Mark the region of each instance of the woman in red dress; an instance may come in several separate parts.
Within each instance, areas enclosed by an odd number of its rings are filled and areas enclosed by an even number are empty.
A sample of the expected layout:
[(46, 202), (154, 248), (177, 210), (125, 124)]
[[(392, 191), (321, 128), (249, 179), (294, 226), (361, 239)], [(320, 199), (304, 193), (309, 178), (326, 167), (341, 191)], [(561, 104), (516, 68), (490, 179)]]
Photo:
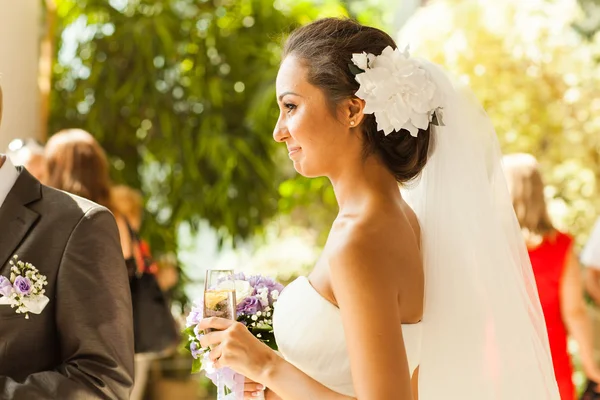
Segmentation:
[(573, 370), (567, 346), (567, 334), (571, 335), (577, 343), (585, 374), (593, 381), (600, 382), (600, 371), (593, 360), (592, 349), (592, 330), (585, 306), (579, 264), (573, 250), (573, 238), (569, 235), (559, 231), (552, 225), (547, 210), (544, 194), (544, 186), (536, 159), (529, 154), (512, 154), (504, 157), (504, 168), (513, 201), (513, 205), (527, 245), (545, 318), (556, 377), (562, 400), (575, 400), (575, 390), (572, 378)]

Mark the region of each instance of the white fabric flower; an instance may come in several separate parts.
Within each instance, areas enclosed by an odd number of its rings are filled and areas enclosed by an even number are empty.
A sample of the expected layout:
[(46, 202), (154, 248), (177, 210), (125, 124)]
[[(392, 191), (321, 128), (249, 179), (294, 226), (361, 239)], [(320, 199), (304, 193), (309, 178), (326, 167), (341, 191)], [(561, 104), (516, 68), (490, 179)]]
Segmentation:
[(372, 54), (368, 54), (365, 52), (361, 53), (357, 53), (353, 54), (352, 58), (352, 62), (359, 68), (365, 72), (368, 68), (370, 64), (375, 58), (376, 57)]
[[(233, 288), (235, 289), (236, 297), (236, 303), (240, 304), (243, 300), (252, 295), (254, 289), (253, 289), (248, 281), (242, 280), (234, 280), (233, 283)], [(226, 280), (217, 285), (217, 289), (232, 289), (232, 281)]]
[(426, 70), (422, 67), (418, 60), (410, 58), (408, 50), (401, 51), (388, 46), (383, 50), (382, 54), (378, 56), (362, 53), (353, 55), (352, 62), (359, 68), (366, 71), (355, 76), (355, 80), (361, 85), (355, 96), (365, 100), (364, 114), (374, 114), (377, 122), (377, 128), (387, 135), (394, 131), (405, 129), (409, 131), (412, 136), (417, 136), (419, 129), (427, 129), (436, 109), (441, 107), (441, 94)]
[(252, 295), (254, 289), (253, 289), (248, 281), (240, 280), (235, 280), (236, 302), (238, 304), (240, 304), (243, 300)]

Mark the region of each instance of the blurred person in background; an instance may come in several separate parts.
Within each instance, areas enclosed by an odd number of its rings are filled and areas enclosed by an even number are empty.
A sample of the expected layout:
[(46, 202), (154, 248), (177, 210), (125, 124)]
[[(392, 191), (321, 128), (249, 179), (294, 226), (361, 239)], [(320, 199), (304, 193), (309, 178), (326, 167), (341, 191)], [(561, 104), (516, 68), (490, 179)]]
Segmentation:
[[(130, 261), (128, 264), (128, 272), (132, 278), (138, 269), (142, 269), (145, 264), (143, 250), (148, 244), (141, 245), (142, 241), (139, 237), (139, 232), (142, 223), (143, 209), (143, 200), (140, 192), (132, 188), (125, 185), (118, 185), (111, 187), (110, 192), (111, 204), (115, 213), (119, 214), (123, 221), (125, 227), (122, 233), (123, 238), (122, 242), (124, 246), (124, 253)], [(153, 263), (146, 268), (155, 272), (156, 266)], [(146, 254), (149, 255), (149, 247)]]
[(107, 157), (101, 146), (90, 133), (76, 128), (59, 132), (51, 137), (46, 146), (46, 155), (49, 185), (91, 200), (110, 209), (115, 216), (123, 255), (129, 277), (133, 309), (133, 320), (135, 340), (136, 365), (134, 387), (130, 398), (135, 400), (143, 398), (149, 364), (155, 355), (171, 347), (178, 337), (170, 310), (162, 292), (152, 272), (153, 262), (149, 254), (145, 257), (137, 234), (128, 218), (133, 216), (133, 224), (141, 225), (141, 197), (134, 196), (136, 201), (131, 202), (131, 196), (127, 196), (128, 201), (118, 196), (122, 189), (113, 190), (109, 174), (109, 165)]
[(594, 357), (596, 362), (600, 364), (600, 217), (596, 222), (589, 238), (581, 254), (580, 260), (585, 267), (585, 285), (586, 291), (590, 298), (593, 304), (589, 305), (588, 309), (594, 328)]
[[(139, 279), (146, 275), (148, 279), (155, 279), (162, 294), (158, 294), (163, 304), (162, 313), (165, 324), (175, 325), (175, 321), (164, 310), (170, 305), (164, 293), (171, 289), (177, 282), (178, 278), (177, 271), (174, 265), (167, 265), (155, 262), (150, 251), (150, 245), (140, 237), (139, 232), (142, 224), (143, 214), (143, 198), (141, 193), (137, 190), (125, 185), (118, 185), (111, 188), (111, 203), (117, 213), (122, 216), (127, 226), (127, 236), (126, 240), (129, 244), (131, 256), (128, 262), (128, 268), (133, 286), (140, 283)], [(155, 351), (136, 352), (135, 359), (135, 383), (130, 400), (142, 400), (145, 394), (152, 362), (167, 355), (175, 347), (169, 348), (167, 347), (161, 351), (158, 347)], [(144, 311), (134, 307), (134, 326), (136, 331), (148, 330), (147, 322), (144, 318)], [(164, 327), (160, 327), (161, 331), (150, 332), (153, 335), (164, 334)], [(132, 292), (137, 291), (132, 285)], [(171, 335), (167, 331), (167, 338)], [(135, 315), (137, 309), (137, 314), (143, 315)]]
[(504, 169), (517, 218), (527, 245), (546, 322), (555, 373), (562, 400), (574, 400), (576, 395), (572, 379), (573, 369), (567, 346), (567, 333), (573, 337), (579, 346), (579, 351), (585, 375), (594, 382), (600, 382), (600, 370), (594, 360), (592, 342), (592, 327), (586, 309), (579, 263), (573, 249), (573, 238), (569, 234), (561, 232), (554, 227), (549, 216), (544, 195), (544, 183), (535, 158), (528, 154), (511, 154), (504, 157)]
[[(140, 250), (138, 264), (144, 262), (142, 259), (151, 260), (152, 258), (150, 247), (147, 241), (140, 237), (139, 233), (142, 225), (144, 205), (143, 204), (143, 197), (140, 191), (125, 185), (117, 185), (111, 188), (111, 202), (116, 212), (124, 217), (132, 231), (132, 238), (139, 243)], [(156, 275), (157, 280), (162, 291), (166, 292), (173, 288), (178, 282), (178, 274), (176, 266), (176, 262), (172, 262), (167, 256), (155, 262), (144, 261), (148, 264), (148, 270)]]
[(37, 179), (42, 182), (45, 181), (47, 173), (43, 146), (33, 139), (15, 139), (9, 143), (8, 148), (7, 155), (11, 160), (14, 165), (20, 165), (24, 167)]
[[(58, 132), (51, 137), (46, 146), (45, 153), (48, 173), (46, 183), (50, 186), (82, 197), (104, 206), (114, 212), (110, 203), (110, 193), (111, 183), (109, 175), (109, 164), (105, 152), (91, 134), (79, 129), (71, 129)], [(116, 215), (118, 224), (121, 231), (124, 222), (122, 217)]]
[(45, 150), (47, 170), (46, 185), (74, 194), (92, 201), (105, 207), (112, 211), (117, 222), (123, 255), (126, 261), (134, 258), (131, 245), (128, 225), (125, 217), (115, 210), (111, 201), (111, 189), (112, 185), (109, 173), (109, 164), (106, 154), (100, 145), (90, 133), (79, 129), (71, 129), (58, 132), (49, 139)]

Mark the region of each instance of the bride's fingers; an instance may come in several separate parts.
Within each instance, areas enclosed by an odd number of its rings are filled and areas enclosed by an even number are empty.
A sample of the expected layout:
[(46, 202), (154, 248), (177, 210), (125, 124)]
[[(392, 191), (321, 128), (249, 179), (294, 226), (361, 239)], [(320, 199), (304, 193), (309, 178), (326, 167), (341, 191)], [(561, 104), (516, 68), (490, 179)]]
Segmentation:
[(211, 351), (209, 353), (209, 357), (212, 362), (215, 363), (221, 358), (222, 354), (222, 349), (221, 345), (216, 345), (218, 346), (213, 347)]
[(206, 348), (212, 348), (212, 347), (221, 343), (224, 335), (224, 333), (220, 331), (214, 331), (216, 332), (211, 332), (200, 336), (200, 343), (201, 347)]
[(263, 391), (254, 391), (252, 392), (244, 392), (244, 399), (246, 400), (250, 399), (251, 400), (258, 398), (262, 392)]
[(235, 321), (227, 319), (215, 317), (208, 317), (210, 318), (205, 318), (201, 320), (198, 326), (198, 330), (216, 329), (214, 330), (224, 330), (230, 327)]
[(265, 386), (259, 383), (246, 381), (244, 385), (244, 389), (245, 395), (248, 395), (254, 392), (259, 392), (264, 390)]
[(245, 378), (244, 387), (244, 399), (256, 399), (260, 394), (260, 393), (264, 391), (265, 387), (264, 385), (258, 383), (253, 381), (248, 378)]

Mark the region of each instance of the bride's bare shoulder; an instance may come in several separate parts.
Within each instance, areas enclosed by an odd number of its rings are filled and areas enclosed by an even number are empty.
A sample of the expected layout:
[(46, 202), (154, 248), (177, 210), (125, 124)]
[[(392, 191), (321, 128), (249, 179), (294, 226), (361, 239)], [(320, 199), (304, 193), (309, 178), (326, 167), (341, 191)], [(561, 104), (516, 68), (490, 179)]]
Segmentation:
[(399, 302), (403, 322), (408, 323), (418, 322), (422, 316), (424, 280), (422, 259), (419, 247), (418, 226), (416, 218), (412, 221), (403, 211), (390, 215), (377, 215), (372, 218), (361, 218), (344, 221), (333, 229), (334, 244), (329, 249), (329, 272), (333, 294), (340, 307), (353, 303), (347, 299), (349, 295), (353, 300), (358, 296), (364, 301), (363, 296), (371, 296), (375, 293), (394, 304), (395, 300)]
[(407, 205), (405, 210), (400, 209), (395, 212), (371, 212), (359, 217), (338, 220), (334, 226), (330, 235), (331, 243), (329, 250), (329, 259), (333, 269), (337, 264), (346, 270), (355, 267), (360, 274), (367, 270), (371, 272), (378, 271), (384, 274), (388, 272), (395, 273), (404, 266), (420, 262), (420, 228), (416, 217)]
[(340, 307), (353, 302), (347, 298), (355, 299), (360, 291), (360, 301), (368, 301), (362, 296), (371, 296), (375, 293), (393, 303), (396, 298), (399, 303), (403, 323), (413, 323), (421, 320), (423, 311), (424, 275), (422, 257), (420, 249), (420, 230), (417, 218), (407, 205), (406, 210), (401, 207), (392, 207), (386, 210), (370, 213), (366, 212), (357, 217), (339, 220), (332, 229), (328, 251), (329, 271), (333, 295)]

